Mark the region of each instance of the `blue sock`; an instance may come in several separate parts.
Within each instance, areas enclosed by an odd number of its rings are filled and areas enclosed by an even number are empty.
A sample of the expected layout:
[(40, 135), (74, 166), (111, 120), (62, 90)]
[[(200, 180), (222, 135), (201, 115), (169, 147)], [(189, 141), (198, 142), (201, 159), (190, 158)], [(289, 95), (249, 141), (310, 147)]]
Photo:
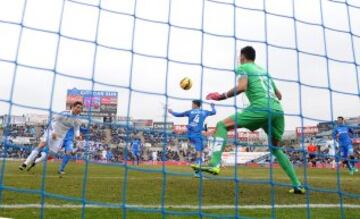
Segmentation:
[(197, 160), (195, 161), (197, 165), (201, 165), (202, 163), (202, 158), (200, 157), (195, 159)]
[(349, 170), (352, 170), (352, 166), (350, 161), (348, 160), (346, 160), (346, 163), (345, 163)]
[(64, 171), (65, 168), (68, 162), (71, 158), (71, 156), (66, 154), (65, 154), (62, 160), (62, 163), (60, 167), (60, 171)]
[(351, 164), (353, 168), (356, 168), (356, 163), (357, 163), (355, 159), (351, 159)]

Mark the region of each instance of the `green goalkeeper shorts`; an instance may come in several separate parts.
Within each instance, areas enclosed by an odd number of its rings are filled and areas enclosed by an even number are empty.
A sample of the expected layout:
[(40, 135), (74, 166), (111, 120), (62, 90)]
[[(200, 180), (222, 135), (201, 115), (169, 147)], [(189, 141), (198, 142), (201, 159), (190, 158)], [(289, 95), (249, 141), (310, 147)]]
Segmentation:
[(238, 128), (246, 128), (252, 131), (262, 128), (268, 135), (277, 140), (281, 140), (282, 136), (284, 132), (284, 124), (285, 126), (284, 117), (284, 111), (272, 110), (271, 112), (257, 108), (252, 107), (248, 107), (242, 112), (237, 113), (229, 117), (231, 119), (235, 121)]

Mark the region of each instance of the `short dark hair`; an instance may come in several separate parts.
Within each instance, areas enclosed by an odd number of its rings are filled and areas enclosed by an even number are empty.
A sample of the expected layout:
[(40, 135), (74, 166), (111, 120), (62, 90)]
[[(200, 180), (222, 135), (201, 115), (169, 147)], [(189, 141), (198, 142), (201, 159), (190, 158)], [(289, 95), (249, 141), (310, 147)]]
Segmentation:
[(253, 61), (255, 61), (256, 56), (256, 52), (254, 48), (250, 46), (245, 46), (247, 47), (243, 47), (241, 50), (241, 55), (244, 55), (246, 59)]
[(193, 100), (192, 103), (199, 107), (201, 107), (202, 103), (201, 104), (201, 100)]
[(76, 107), (78, 105), (82, 105), (84, 104), (80, 101), (75, 101), (73, 104), (72, 103), (70, 108)]
[(339, 116), (336, 118), (344, 120), (344, 117), (343, 116)]

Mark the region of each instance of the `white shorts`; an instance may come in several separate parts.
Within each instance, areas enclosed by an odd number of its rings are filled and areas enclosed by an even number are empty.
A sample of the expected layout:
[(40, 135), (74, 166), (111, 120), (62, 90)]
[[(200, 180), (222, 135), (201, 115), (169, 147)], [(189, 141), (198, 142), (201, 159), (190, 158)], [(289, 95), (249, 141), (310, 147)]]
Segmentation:
[(58, 136), (54, 141), (52, 138), (51, 133), (53, 132), (46, 130), (44, 134), (43, 135), (40, 140), (43, 142), (46, 142), (49, 149), (49, 152), (55, 153), (55, 154), (59, 152), (61, 150), (63, 143), (64, 138)]
[(332, 157), (333, 158), (334, 157), (336, 153), (335, 154), (335, 150), (329, 150), (328, 155)]

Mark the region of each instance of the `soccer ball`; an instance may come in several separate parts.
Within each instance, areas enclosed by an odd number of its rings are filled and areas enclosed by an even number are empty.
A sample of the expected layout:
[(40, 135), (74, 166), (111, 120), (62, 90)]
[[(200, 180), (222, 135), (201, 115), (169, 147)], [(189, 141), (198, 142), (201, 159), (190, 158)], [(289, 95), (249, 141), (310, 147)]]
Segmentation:
[(183, 78), (180, 82), (180, 87), (185, 90), (189, 90), (192, 86), (192, 82), (190, 78), (187, 77)]

